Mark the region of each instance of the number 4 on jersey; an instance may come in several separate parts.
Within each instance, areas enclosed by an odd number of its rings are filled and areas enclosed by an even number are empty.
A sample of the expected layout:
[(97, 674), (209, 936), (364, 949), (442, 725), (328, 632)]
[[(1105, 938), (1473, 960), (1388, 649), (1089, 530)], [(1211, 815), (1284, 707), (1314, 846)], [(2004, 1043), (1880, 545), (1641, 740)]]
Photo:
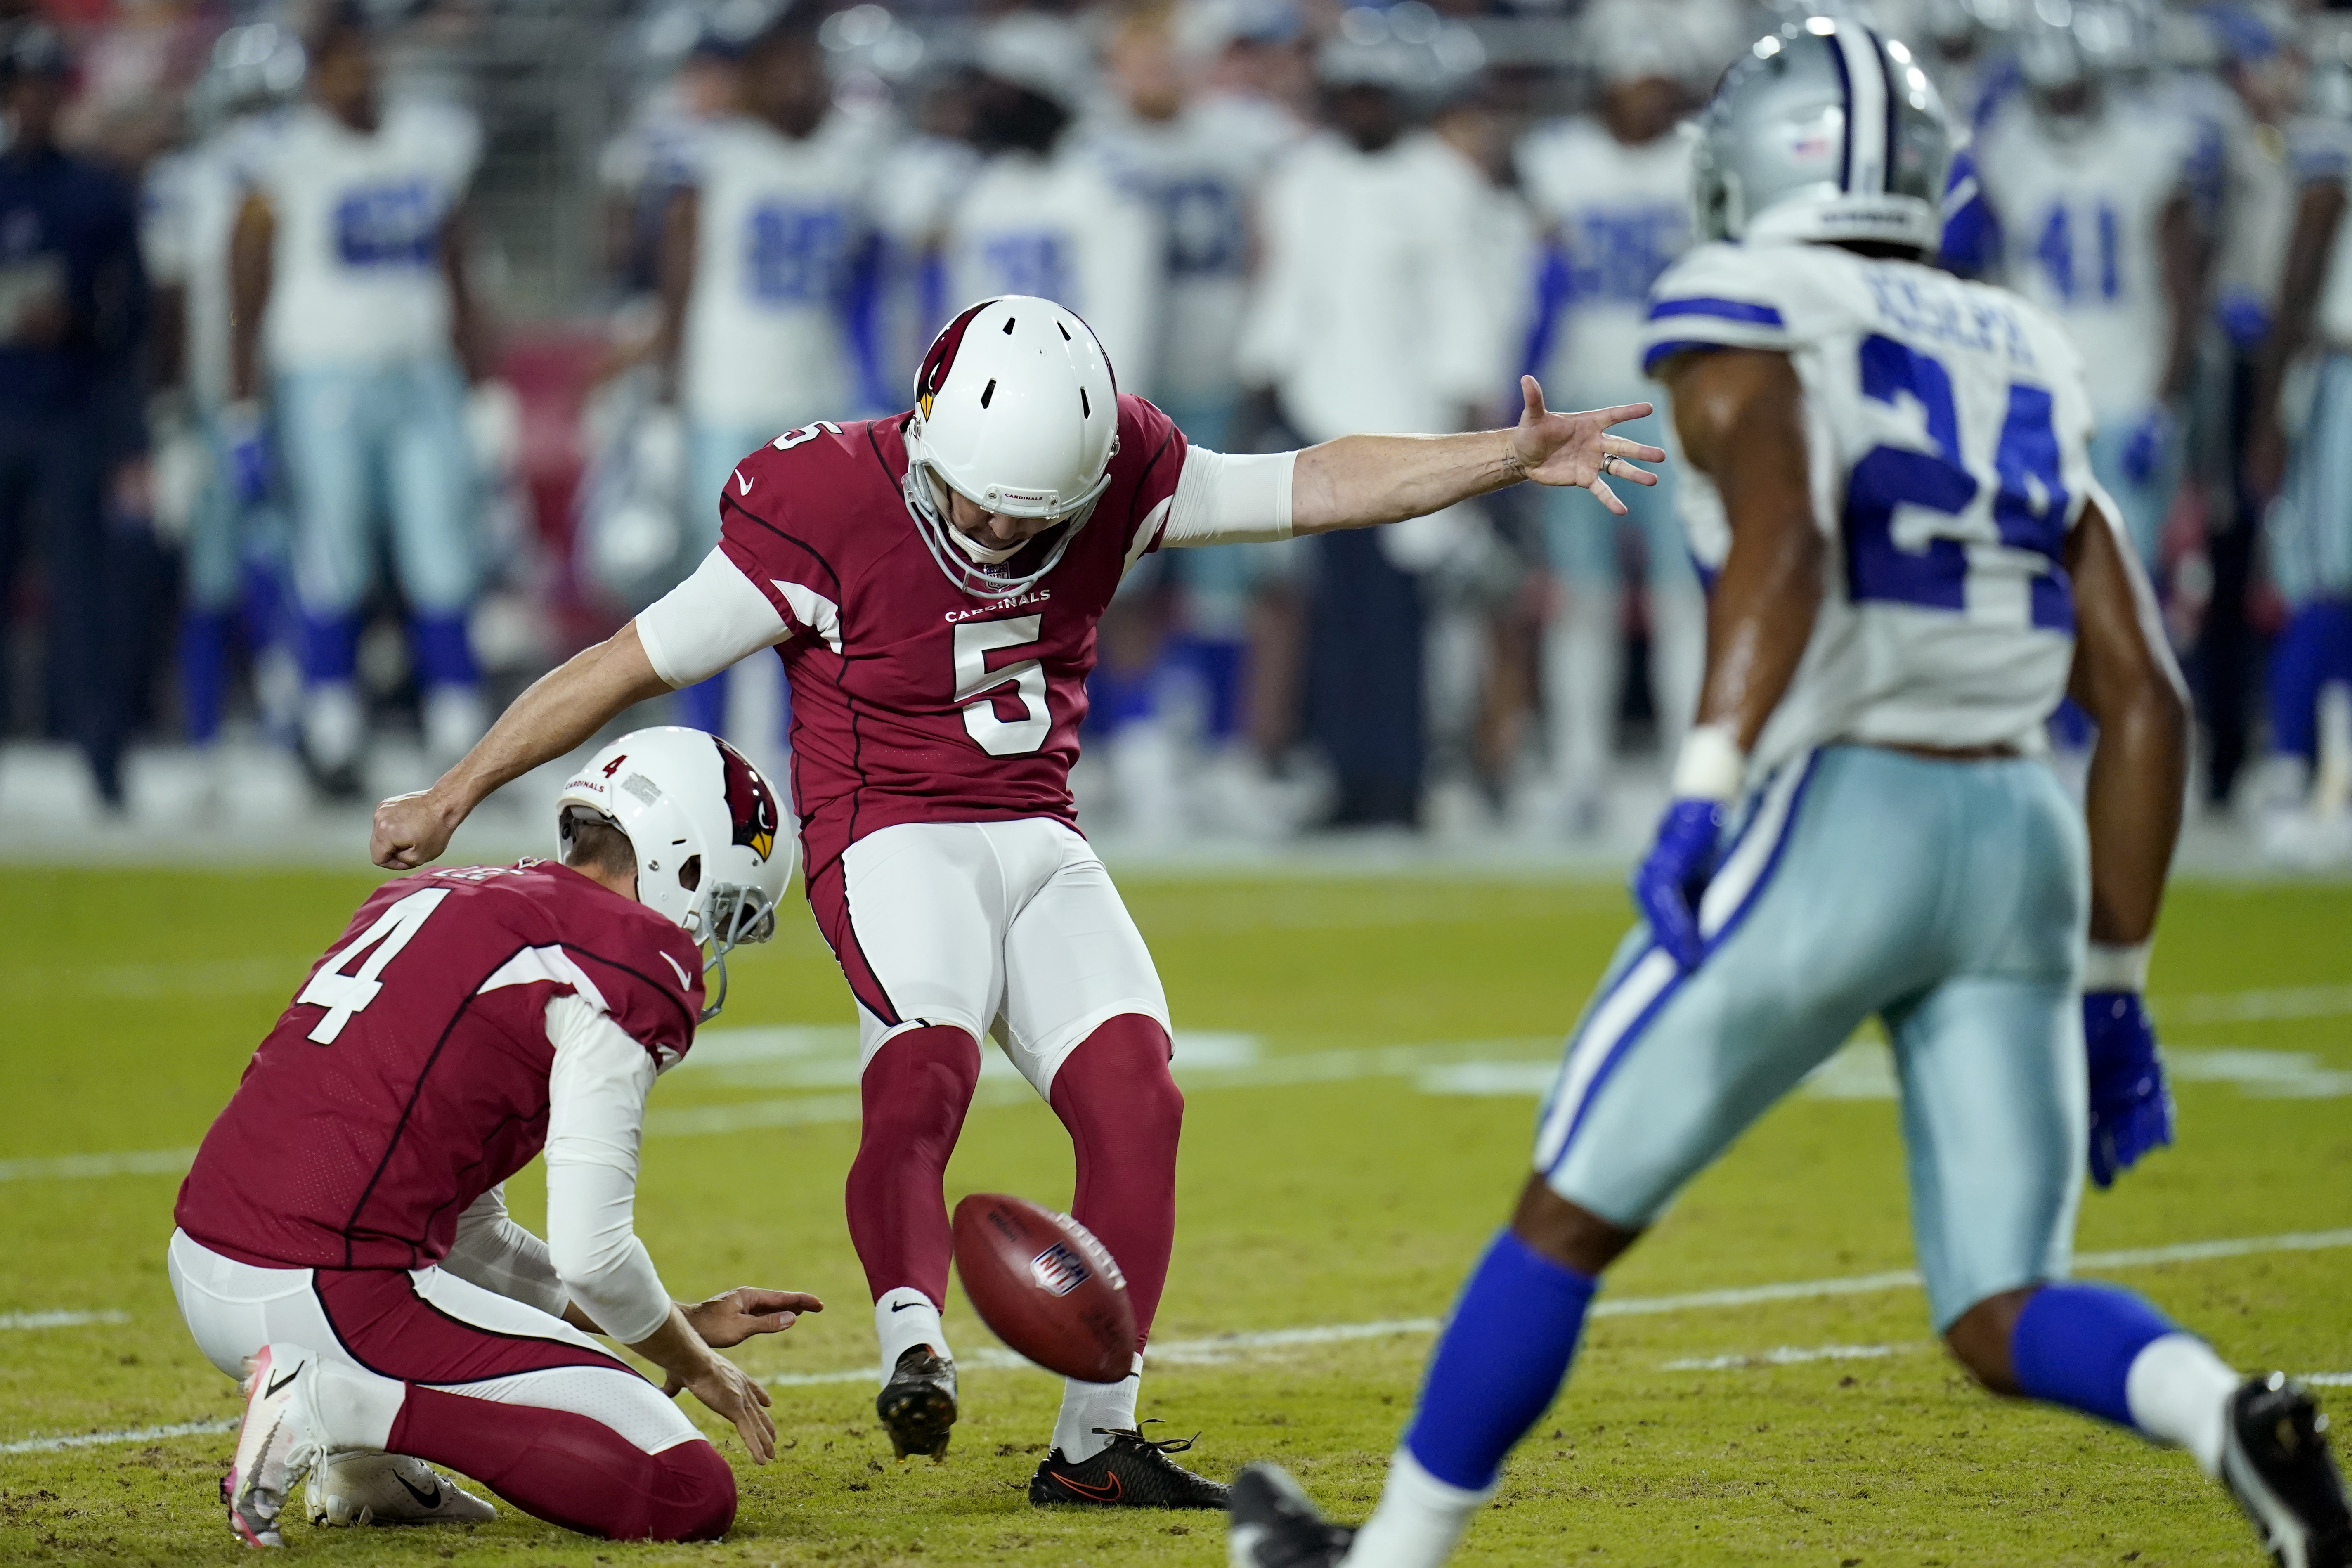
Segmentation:
[[(352, 1016), (368, 1007), (383, 987), (380, 976), (452, 889), (437, 887), (413, 894), (391, 905), (358, 939), (325, 961), (296, 1000), (329, 1009), (306, 1037), (320, 1045), (333, 1045)], [(362, 960), (354, 973), (342, 973), (343, 966), (356, 956)]]

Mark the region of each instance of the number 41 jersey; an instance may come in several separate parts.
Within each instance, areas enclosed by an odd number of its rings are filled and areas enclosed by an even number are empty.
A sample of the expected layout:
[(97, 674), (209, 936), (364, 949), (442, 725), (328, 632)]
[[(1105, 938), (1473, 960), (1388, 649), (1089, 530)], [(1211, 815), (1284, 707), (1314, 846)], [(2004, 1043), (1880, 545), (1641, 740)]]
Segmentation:
[[(1873, 260), (1827, 245), (1709, 245), (1695, 249), (1661, 277), (1652, 294), (1643, 363), (1653, 373), (1680, 352), (1746, 347), (1787, 353), (1803, 386), (1815, 518), (1832, 545), (1825, 601), (1791, 687), (1759, 741), (1754, 761), (1759, 770), (1828, 742), (2040, 749), (2043, 721), (2062, 700), (2072, 660), (2074, 612), (2062, 558), (2066, 538), (2097, 492), (2085, 449), (2092, 421), (2080, 358), (2054, 319), (2016, 295), (1907, 261)], [(1710, 584), (1728, 555), (1732, 538), (1718, 489), (1704, 473), (1685, 472), (1679, 500), (1694, 558)]]

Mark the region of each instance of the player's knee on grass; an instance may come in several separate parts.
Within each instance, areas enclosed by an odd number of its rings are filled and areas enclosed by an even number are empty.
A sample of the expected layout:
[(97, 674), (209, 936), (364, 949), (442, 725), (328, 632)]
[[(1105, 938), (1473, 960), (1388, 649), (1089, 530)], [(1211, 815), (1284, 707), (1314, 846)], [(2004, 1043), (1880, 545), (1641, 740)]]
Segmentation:
[(1542, 1172), (1532, 1173), (1522, 1194), (1509, 1227), (1519, 1239), (1538, 1254), (1588, 1277), (1597, 1277), (1637, 1240), (1642, 1231), (1619, 1226), (1561, 1197), (1549, 1187)]
[(1943, 1338), (1956, 1358), (1987, 1391), (2008, 1397), (2021, 1397), (2014, 1369), (2011, 1348), (2019, 1316), (2040, 1287), (2036, 1285), (1995, 1294), (1974, 1303), (1946, 1329)]
[(662, 1489), (650, 1519), (648, 1539), (682, 1542), (709, 1541), (721, 1538), (731, 1526), (738, 1509), (738, 1492), (733, 1470), (710, 1442), (699, 1440), (678, 1444), (654, 1457), (664, 1471)]

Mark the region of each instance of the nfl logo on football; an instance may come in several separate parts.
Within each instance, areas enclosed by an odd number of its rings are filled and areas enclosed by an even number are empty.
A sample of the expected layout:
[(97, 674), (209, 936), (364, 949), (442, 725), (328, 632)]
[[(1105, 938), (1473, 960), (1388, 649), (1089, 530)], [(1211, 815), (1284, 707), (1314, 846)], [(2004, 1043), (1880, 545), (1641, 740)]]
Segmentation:
[(1056, 1297), (1066, 1296), (1092, 1276), (1090, 1268), (1069, 1246), (1058, 1242), (1030, 1260), (1030, 1270), (1038, 1286)]

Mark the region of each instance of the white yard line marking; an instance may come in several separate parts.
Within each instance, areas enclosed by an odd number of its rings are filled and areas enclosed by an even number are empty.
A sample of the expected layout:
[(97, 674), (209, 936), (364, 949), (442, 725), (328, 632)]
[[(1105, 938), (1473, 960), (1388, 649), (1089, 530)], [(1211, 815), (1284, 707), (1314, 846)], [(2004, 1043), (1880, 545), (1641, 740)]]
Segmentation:
[(238, 1418), (230, 1418), (159, 1426), (125, 1430), (20, 1440), (0, 1445), (0, 1455), (58, 1452), (83, 1447), (229, 1432), (236, 1426)]
[(2352, 1387), (2352, 1372), (2303, 1373), (2299, 1380), (2307, 1385), (2322, 1387)]
[(2150, 1004), (2158, 1018), (2164, 1024), (2260, 1021), (2340, 1016), (2352, 1014), (2352, 984), (2250, 990), (2191, 994), (2174, 998), (2157, 997)]
[(0, 1183), (23, 1180), (86, 1178), (129, 1174), (182, 1174), (191, 1166), (196, 1151), (193, 1147), (182, 1149), (120, 1152), (6, 1160), (0, 1160)]
[(1818, 1362), (1886, 1358), (1916, 1347), (1906, 1345), (1832, 1345), (1807, 1348), (1783, 1347), (1750, 1354), (1737, 1353), (1671, 1361), (1662, 1363), (1662, 1371), (1706, 1371), (1750, 1369), (1761, 1366), (1785, 1366)]
[(88, 1311), (68, 1310), (45, 1310), (41, 1311), (0, 1313), (0, 1331), (32, 1330), (94, 1324), (119, 1324), (129, 1321), (129, 1314), (117, 1310)]
[[(1591, 1307), (1592, 1317), (1635, 1316), (1751, 1306), (1774, 1301), (1815, 1300), (1918, 1287), (1922, 1278), (1914, 1269), (1651, 1297), (1601, 1298)], [(1248, 1352), (1381, 1338), (1433, 1335), (1444, 1326), (1440, 1318), (1419, 1318), (1346, 1324), (1331, 1324), (1235, 1333), (1192, 1340), (1155, 1342), (1147, 1348), (1148, 1363), (1213, 1366)], [(2352, 1247), (2352, 1229), (2180, 1243), (2164, 1247), (2080, 1254), (2074, 1261), (2081, 1270), (2127, 1268), (2263, 1254)], [(761, 1379), (773, 1387), (878, 1380), (875, 1370), (867, 1369), (782, 1374)], [(959, 1366), (1034, 1370), (1025, 1360), (993, 1348), (958, 1356)], [(1786, 1352), (1801, 1359), (1811, 1359), (1811, 1352)], [(1748, 1364), (1747, 1357), (1735, 1357), (1727, 1364)]]

